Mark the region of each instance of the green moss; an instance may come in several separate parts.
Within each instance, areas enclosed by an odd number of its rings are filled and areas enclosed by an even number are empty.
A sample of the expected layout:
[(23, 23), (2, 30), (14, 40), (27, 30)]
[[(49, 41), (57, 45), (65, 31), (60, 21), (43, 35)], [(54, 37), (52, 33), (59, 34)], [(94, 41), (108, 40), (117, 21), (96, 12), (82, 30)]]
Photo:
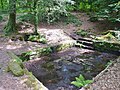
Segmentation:
[(50, 55), (48, 54), (52, 53), (52, 51), (51, 47), (46, 47), (44, 48), (38, 48), (32, 51), (28, 51), (23, 53), (19, 56), (22, 60), (23, 62), (26, 61), (31, 60), (31, 59), (36, 57), (36, 58), (41, 56)]
[(33, 77), (32, 73), (28, 72), (28, 73), (27, 77), (28, 75), (26, 82), (25, 82), (28, 87), (31, 87), (35, 89), (33, 90), (39, 90), (38, 87), (37, 80), (36, 82), (34, 75)]
[(48, 47), (50, 46), (42, 48), (38, 48), (32, 51), (28, 51), (23, 53), (19, 56), (20, 60), (21, 58), (23, 62), (26, 61), (30, 60), (34, 58), (37, 58), (43, 56), (50, 55), (51, 53), (60, 51), (73, 46), (75, 44), (66, 43), (68, 44), (62, 44), (54, 46)]
[(24, 75), (23, 69), (21, 67), (19, 63), (13, 60), (14, 61), (9, 62), (8, 66), (9, 70), (13, 73), (13, 75), (17, 76), (21, 76)]
[(117, 40), (114, 35), (113, 35), (110, 33), (107, 34), (100, 37), (98, 37), (95, 39), (102, 40), (106, 40), (108, 41), (115, 40), (113, 41)]
[(89, 33), (84, 30), (79, 30), (75, 32), (77, 33), (75, 34), (82, 36), (83, 37), (89, 35), (87, 34)]
[(120, 49), (120, 41), (118, 39), (118, 37), (117, 37), (120, 32), (118, 31), (116, 31), (110, 30), (104, 33), (106, 34), (96, 38), (96, 40), (94, 40), (93, 44), (95, 49), (102, 51), (119, 51)]
[(8, 71), (10, 71), (14, 74), (12, 75), (19, 76), (26, 75), (26, 77), (23, 77), (23, 82), (29, 87), (33, 90), (48, 90), (42, 83), (37, 80), (35, 76), (24, 67), (23, 66), (22, 60), (14, 54), (12, 52), (8, 52), (9, 56), (10, 55), (12, 59), (9, 63), (8, 66), (7, 70), (8, 68)]
[(8, 54), (12, 59), (12, 61), (16, 62), (23, 68), (24, 67), (21, 59), (13, 53), (11, 52), (7, 52)]
[(45, 36), (41, 35), (37, 34), (39, 35), (30, 35), (28, 39), (30, 41), (34, 41), (39, 42), (45, 44), (47, 43), (47, 39), (46, 41)]
[[(24, 72), (27, 76), (27, 78), (24, 78), (25, 80), (25, 82), (24, 82), (26, 85), (34, 90), (48, 90), (42, 83), (38, 81), (34, 75), (26, 69), (25, 68)], [(23, 81), (24, 81), (24, 80), (23, 80)]]
[(94, 48), (101, 51), (105, 51), (109, 50), (114, 51), (119, 51), (120, 49), (120, 43), (115, 43), (107, 41), (96, 41), (98, 40), (94, 41), (93, 46), (94, 44)]
[(42, 63), (42, 67), (48, 69), (50, 71), (54, 69), (54, 63), (52, 62), (47, 62), (43, 64)]
[(116, 30), (108, 30), (108, 31), (103, 33), (103, 37), (105, 38), (108, 37), (112, 39), (114, 39), (120, 41), (120, 31)]
[(55, 46), (53, 46), (51, 47), (54, 53), (55, 52), (62, 51), (63, 50), (73, 46), (73, 44), (67, 43), (66, 44), (62, 44)]

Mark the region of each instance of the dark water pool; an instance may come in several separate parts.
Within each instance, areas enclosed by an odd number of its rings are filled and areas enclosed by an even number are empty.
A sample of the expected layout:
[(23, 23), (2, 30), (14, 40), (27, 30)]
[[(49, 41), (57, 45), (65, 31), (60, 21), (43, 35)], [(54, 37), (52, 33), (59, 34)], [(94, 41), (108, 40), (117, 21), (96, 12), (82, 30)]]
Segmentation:
[(118, 56), (106, 53), (102, 53), (90, 50), (85, 49), (71, 48), (70, 49), (57, 53), (55, 53), (49, 56), (41, 58), (39, 58), (35, 60), (31, 60), (25, 63), (25, 64), (29, 71), (30, 71), (50, 90), (78, 90), (78, 88), (70, 84), (71, 82), (71, 81), (75, 80), (75, 77), (80, 75), (81, 74), (87, 79), (91, 79), (101, 72), (103, 70), (104, 70), (108, 63), (109, 62), (116, 59), (117, 57)]

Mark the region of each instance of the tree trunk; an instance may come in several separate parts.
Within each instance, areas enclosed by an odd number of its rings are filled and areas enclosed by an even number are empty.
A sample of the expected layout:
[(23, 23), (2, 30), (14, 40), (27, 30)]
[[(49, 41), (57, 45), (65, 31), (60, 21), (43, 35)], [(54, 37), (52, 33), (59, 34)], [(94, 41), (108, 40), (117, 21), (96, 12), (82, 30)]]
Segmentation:
[(9, 35), (14, 33), (17, 32), (16, 27), (16, 0), (9, 0), (9, 19), (7, 24), (4, 29), (5, 35)]
[(35, 32), (33, 33), (37, 35), (38, 33), (38, 29), (37, 31), (38, 25), (38, 17), (37, 4), (38, 0), (34, 0), (34, 5), (33, 9), (34, 15), (34, 26)]

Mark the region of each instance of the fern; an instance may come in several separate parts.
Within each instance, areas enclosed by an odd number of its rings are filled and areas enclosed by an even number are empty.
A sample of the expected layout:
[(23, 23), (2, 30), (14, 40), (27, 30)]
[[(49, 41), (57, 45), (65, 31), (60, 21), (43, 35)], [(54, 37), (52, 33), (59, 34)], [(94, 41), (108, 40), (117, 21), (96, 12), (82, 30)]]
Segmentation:
[(85, 77), (84, 79), (83, 75), (80, 74), (79, 77), (74, 78), (76, 79), (76, 81), (72, 81), (71, 84), (72, 84), (79, 88), (84, 86), (93, 82), (93, 80), (85, 80)]

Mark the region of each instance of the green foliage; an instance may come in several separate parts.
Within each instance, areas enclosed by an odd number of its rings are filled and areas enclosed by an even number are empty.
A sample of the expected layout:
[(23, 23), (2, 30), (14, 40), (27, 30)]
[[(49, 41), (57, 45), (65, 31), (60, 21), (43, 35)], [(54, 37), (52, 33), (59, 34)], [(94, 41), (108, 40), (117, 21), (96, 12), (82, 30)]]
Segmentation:
[(80, 26), (82, 23), (81, 22), (76, 16), (69, 14), (68, 16), (63, 18), (65, 20), (63, 20), (66, 24), (70, 24), (71, 23), (75, 25), (76, 26)]
[(82, 36), (83, 37), (88, 35), (88, 33), (84, 30), (79, 30), (75, 33), (78, 35)]
[(22, 62), (27, 61), (31, 59), (30, 56), (37, 54), (35, 53), (37, 52), (29, 51), (27, 52), (22, 53), (19, 57), (22, 61)]
[(85, 80), (85, 77), (84, 79), (83, 75), (80, 74), (79, 77), (74, 78), (76, 79), (76, 81), (72, 81), (71, 84), (72, 84), (79, 88), (84, 86), (93, 82), (93, 80)]
[(22, 53), (19, 57), (21, 58), (23, 62), (26, 61), (36, 58), (41, 57), (39, 56), (50, 55), (48, 54), (52, 53), (52, 49), (50, 47), (47, 47), (43, 48), (39, 48), (35, 50)]
[(13, 53), (8, 51), (7, 53), (11, 58), (12, 59), (8, 64), (8, 71), (10, 71), (14, 74), (13, 75), (17, 76), (21, 76), (24, 74), (23, 70), (24, 66), (23, 65), (22, 60)]
[(39, 6), (40, 4), (39, 9), (39, 15), (40, 19), (48, 22), (49, 23), (56, 22), (54, 21), (60, 20), (61, 16), (67, 16), (68, 14), (67, 9), (67, 5), (70, 4), (74, 4), (72, 0), (44, 0), (46, 1), (40, 0), (40, 2)]
[(99, 18), (100, 18), (111, 21), (112, 22), (120, 22), (120, 1), (118, 0), (97, 0), (96, 2), (96, 6), (98, 6), (98, 12), (96, 12), (96, 17)]
[(34, 21), (34, 17), (33, 19), (34, 15), (29, 13), (28, 14), (24, 14), (18, 17), (17, 19), (21, 21), (32, 22)]
[(9, 10), (8, 8), (9, 15), (9, 19), (7, 25), (5, 25), (4, 29), (4, 33), (7, 37), (8, 36), (17, 32), (16, 23), (16, 0), (9, 0)]
[(77, 3), (75, 3), (75, 7), (74, 10), (83, 11), (95, 11), (96, 9), (95, 4), (94, 4), (96, 0), (73, 0)]
[(73, 5), (67, 5), (66, 8), (67, 11), (73, 11), (77, 8)]
[(50, 55), (48, 54), (52, 53), (52, 49), (49, 47), (45, 47), (47, 48), (42, 48), (35, 51), (42, 55)]
[(8, 8), (9, 4), (8, 6), (8, 0), (0, 0), (0, 13), (8, 13)]
[(25, 13), (25, 15), (22, 15), (20, 18), (20, 20), (29, 21), (33, 22), (35, 20), (33, 20), (34, 18), (32, 17), (36, 16), (34, 15), (35, 13), (33, 12), (37, 12), (36, 13), (37, 16), (35, 17), (38, 17), (38, 21), (43, 21), (49, 23), (49, 24), (59, 20), (62, 18), (60, 17), (67, 16), (68, 14), (68, 9), (69, 11), (68, 7), (73, 7), (71, 6), (75, 3), (71, 0), (36, 0), (37, 4), (36, 2), (36, 8), (35, 6), (33, 2), (34, 2), (34, 0), (30, 1), (29, 0), (25, 1), (20, 0), (19, 2), (18, 0), (17, 7), (17, 11), (20, 13)]
[(113, 64), (113, 61), (110, 60), (105, 66), (108, 67)]
[(33, 41), (39, 42), (45, 44), (47, 43), (47, 41), (43, 35), (38, 35), (40, 34), (36, 35), (30, 35), (28, 39), (28, 40)]
[(1, 17), (0, 15), (0, 21), (4, 20), (3, 19), (2, 15)]

